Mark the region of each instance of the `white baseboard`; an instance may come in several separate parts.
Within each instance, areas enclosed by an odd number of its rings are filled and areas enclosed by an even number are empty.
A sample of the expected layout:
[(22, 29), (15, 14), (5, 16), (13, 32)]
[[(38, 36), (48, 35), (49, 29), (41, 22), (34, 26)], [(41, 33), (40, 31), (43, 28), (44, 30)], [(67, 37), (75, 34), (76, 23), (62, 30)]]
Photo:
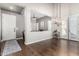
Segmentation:
[(27, 45), (39, 42), (46, 40), (52, 39), (50, 38), (47, 39), (43, 39), (32, 42), (28, 42), (26, 43), (25, 41), (25, 45)]

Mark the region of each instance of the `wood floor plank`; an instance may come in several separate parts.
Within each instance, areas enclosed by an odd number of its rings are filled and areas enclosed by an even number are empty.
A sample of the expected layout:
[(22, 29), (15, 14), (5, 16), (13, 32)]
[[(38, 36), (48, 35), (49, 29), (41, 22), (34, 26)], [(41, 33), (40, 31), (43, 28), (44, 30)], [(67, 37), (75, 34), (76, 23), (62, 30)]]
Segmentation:
[(60, 39), (51, 39), (43, 41), (36, 43), (34, 43), (29, 45), (25, 45), (23, 41), (24, 40), (18, 40), (18, 42), (22, 49), (21, 51), (11, 54), (7, 55), (8, 56), (79, 56), (79, 42), (75, 41), (68, 40)]

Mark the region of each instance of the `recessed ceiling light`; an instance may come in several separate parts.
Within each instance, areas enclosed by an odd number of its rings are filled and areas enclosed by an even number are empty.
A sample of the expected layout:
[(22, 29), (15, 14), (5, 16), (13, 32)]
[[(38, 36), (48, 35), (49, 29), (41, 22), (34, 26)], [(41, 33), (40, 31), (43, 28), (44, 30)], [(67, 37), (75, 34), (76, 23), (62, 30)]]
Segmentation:
[(11, 6), (8, 8), (13, 9), (15, 8)]

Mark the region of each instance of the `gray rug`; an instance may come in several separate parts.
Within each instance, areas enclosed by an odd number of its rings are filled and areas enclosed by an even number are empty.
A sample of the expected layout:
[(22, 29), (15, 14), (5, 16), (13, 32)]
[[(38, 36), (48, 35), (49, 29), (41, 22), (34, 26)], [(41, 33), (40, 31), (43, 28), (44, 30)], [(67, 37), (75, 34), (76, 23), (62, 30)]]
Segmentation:
[(4, 49), (2, 55), (3, 56), (13, 53), (20, 51), (21, 51), (21, 48), (18, 43), (17, 40), (9, 40), (11, 41), (6, 41), (5, 44)]

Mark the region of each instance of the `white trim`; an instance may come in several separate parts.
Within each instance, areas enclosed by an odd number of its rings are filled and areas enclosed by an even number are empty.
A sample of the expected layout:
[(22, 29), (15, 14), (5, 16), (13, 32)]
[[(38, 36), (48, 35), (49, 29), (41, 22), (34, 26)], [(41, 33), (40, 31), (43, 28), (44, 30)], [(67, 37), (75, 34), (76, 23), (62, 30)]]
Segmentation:
[[(53, 39), (51, 38), (47, 39), (44, 39), (32, 42), (27, 42), (29, 43), (24, 42), (25, 45), (30, 45), (31, 44), (40, 42), (46, 40)], [(79, 42), (77, 40), (70, 40), (72, 41), (76, 41)], [(61, 39), (66, 40), (68, 39), (63, 39), (63, 38)]]
[(47, 39), (42, 39), (37, 41), (31, 42), (25, 42), (25, 45), (27, 45), (39, 42), (46, 40), (52, 39), (53, 38), (49, 38)]

